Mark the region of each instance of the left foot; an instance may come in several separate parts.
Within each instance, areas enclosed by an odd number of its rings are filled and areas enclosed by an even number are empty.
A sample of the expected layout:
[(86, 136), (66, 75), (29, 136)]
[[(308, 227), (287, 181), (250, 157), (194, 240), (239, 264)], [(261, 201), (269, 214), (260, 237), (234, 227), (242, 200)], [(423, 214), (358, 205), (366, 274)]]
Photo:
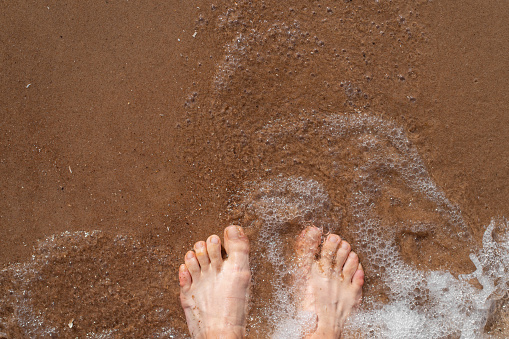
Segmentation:
[(240, 226), (230, 226), (225, 229), (224, 235), (225, 241), (224, 246), (229, 258), (223, 260), (221, 254), (221, 241), (217, 235), (210, 236), (206, 242), (202, 241), (198, 242), (194, 245), (194, 251), (189, 251), (185, 257), (185, 264), (181, 265), (179, 271), (180, 293), (181, 303), (185, 313), (188, 326), (192, 338), (218, 338), (225, 339), (245, 337), (245, 328), (250, 280), (251, 276), (249, 265), (249, 243), (247, 237)]

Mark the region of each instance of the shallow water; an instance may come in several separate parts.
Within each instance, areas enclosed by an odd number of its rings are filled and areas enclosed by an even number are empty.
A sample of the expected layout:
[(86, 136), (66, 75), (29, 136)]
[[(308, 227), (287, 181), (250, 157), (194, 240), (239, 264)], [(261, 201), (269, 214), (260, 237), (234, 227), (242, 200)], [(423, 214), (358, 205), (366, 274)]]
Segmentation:
[(157, 248), (127, 236), (112, 236), (96, 230), (95, 232), (68, 232), (50, 237), (41, 241), (29, 262), (15, 265), (2, 272), (2, 328), (4, 337), (72, 337), (77, 335), (89, 338), (103, 338), (133, 336), (179, 338), (178, 332), (172, 328), (168, 299), (176, 298), (168, 289), (168, 246)]
[[(306, 225), (314, 224), (347, 239), (361, 258), (367, 274), (363, 307), (347, 326), (349, 337), (422, 338), (474, 338), (507, 336), (507, 282), (509, 278), (509, 227), (507, 221), (492, 214), (490, 226), (465, 222), (465, 207), (453, 202), (436, 182), (423, 156), (427, 149), (419, 135), (431, 121), (419, 122), (416, 116), (440, 108), (427, 86), (433, 76), (426, 67), (423, 54), (434, 47), (434, 38), (421, 18), (431, 5), (425, 1), (265, 2), (199, 3), (193, 29), (184, 34), (191, 41), (209, 41), (209, 48), (193, 69), (210, 65), (210, 72), (198, 73), (180, 105), (184, 110), (177, 120), (151, 123), (157, 145), (166, 135), (154, 132), (161, 125), (175, 124), (178, 131), (173, 151), (188, 168), (182, 177), (188, 191), (184, 199), (164, 194), (165, 181), (175, 177), (170, 170), (134, 172), (126, 188), (116, 189), (110, 199), (103, 189), (88, 203), (120, 201), (135, 191), (148, 190), (146, 202), (119, 203), (108, 208), (87, 231), (52, 232), (37, 243), (31, 258), (5, 267), (0, 273), (0, 337), (75, 337), (98, 338), (132, 337), (185, 338), (186, 329), (178, 302), (176, 270), (185, 252), (194, 242), (220, 230), (227, 221), (243, 225), (253, 243), (253, 298), (247, 325), (250, 337), (296, 338), (307, 321), (294, 306), (292, 252), (295, 238)], [(138, 152), (117, 165), (141, 167), (149, 153), (156, 163), (169, 162), (162, 150), (157, 151), (138, 143)], [(176, 211), (171, 223), (154, 221), (153, 210), (168, 216), (167, 208)], [(219, 216), (209, 217), (203, 211), (218, 201)], [(80, 173), (75, 165), (64, 168), (65, 175)], [(105, 173), (93, 177), (98, 186), (107, 181)], [(110, 155), (129, 153), (118, 144)], [(104, 231), (102, 220), (118, 220)], [(138, 223), (118, 229), (121, 220)], [(58, 185), (63, 190), (64, 174), (59, 173)], [(124, 219), (130, 206), (135, 217)], [(42, 154), (51, 161), (52, 153), (43, 150)], [(135, 231), (150, 226), (156, 231)], [(113, 179), (121, 182), (126, 172)], [(188, 60), (184, 49), (180, 58)]]

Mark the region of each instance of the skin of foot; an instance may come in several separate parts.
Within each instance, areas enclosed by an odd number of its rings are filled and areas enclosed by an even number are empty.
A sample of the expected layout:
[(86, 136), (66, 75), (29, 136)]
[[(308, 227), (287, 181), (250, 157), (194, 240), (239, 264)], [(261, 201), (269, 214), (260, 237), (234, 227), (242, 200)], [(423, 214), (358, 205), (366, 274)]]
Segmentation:
[(221, 253), (221, 239), (216, 235), (212, 235), (205, 241), (199, 241), (194, 246), (194, 251), (189, 251), (185, 257), (185, 264), (180, 265), (179, 272), (180, 294), (181, 303), (184, 310), (190, 333), (192, 338), (216, 338), (227, 339), (244, 337), (251, 276), (249, 264), (249, 242), (241, 226), (228, 226), (224, 232), (224, 245), (227, 255), (227, 259), (223, 259)]
[[(354, 309), (360, 304), (362, 295), (362, 287), (364, 283), (364, 272), (356, 253), (351, 250), (351, 245), (335, 234), (328, 235), (320, 248), (322, 232), (318, 227), (310, 226), (305, 229), (297, 239), (296, 248), (298, 272), (297, 279), (300, 286), (300, 300), (302, 309), (312, 314), (316, 319), (311, 327), (306, 332), (305, 338), (322, 339), (332, 338), (336, 339), (341, 337), (343, 327), (348, 317)], [(317, 258), (320, 251), (320, 258)]]

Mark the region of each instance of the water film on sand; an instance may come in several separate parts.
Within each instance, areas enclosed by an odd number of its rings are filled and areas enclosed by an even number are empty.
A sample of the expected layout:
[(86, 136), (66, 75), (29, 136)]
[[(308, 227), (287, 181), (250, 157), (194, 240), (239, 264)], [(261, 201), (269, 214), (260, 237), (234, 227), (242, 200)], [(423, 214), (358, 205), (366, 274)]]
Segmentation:
[[(221, 37), (224, 48), (210, 81), (196, 88), (184, 105), (187, 114), (183, 122), (182, 147), (200, 176), (207, 178), (212, 173), (221, 173), (229, 184), (214, 183), (212, 190), (231, 190), (228, 219), (244, 225), (253, 243), (253, 299), (247, 327), (252, 337), (296, 338), (307, 321), (307, 315), (300, 313), (295, 303), (292, 255), (294, 239), (306, 225), (314, 224), (329, 232), (336, 232), (353, 244), (367, 271), (364, 305), (348, 324), (347, 336), (365, 338), (479, 338), (504, 335), (509, 274), (509, 226), (505, 219), (494, 219), (486, 230), (481, 248), (476, 246), (459, 209), (435, 183), (398, 117), (420, 103), (419, 91), (424, 74), (418, 56), (429, 37), (417, 18), (419, 10), (427, 1), (368, 2), (361, 6), (352, 2), (311, 3), (294, 6), (274, 1), (258, 2), (240, 1), (215, 7), (197, 21), (197, 36)], [(169, 260), (181, 260), (170, 255), (170, 245), (154, 247), (135, 237), (97, 232), (65, 233), (41, 240), (30, 261), (8, 267), (1, 272), (0, 337), (72, 337), (77, 333), (89, 338), (137, 337), (186, 338), (175, 320), (181, 315), (167, 305), (178, 299), (177, 285), (170, 286)]]

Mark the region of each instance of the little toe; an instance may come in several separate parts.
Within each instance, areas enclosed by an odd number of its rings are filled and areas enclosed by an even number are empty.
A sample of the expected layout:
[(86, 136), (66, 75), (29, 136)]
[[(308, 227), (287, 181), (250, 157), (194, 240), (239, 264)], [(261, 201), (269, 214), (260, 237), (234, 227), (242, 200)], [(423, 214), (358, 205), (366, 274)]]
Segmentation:
[(199, 278), (201, 271), (200, 266), (197, 259), (195, 254), (194, 251), (188, 251), (185, 257), (185, 264), (187, 268), (190, 273), (193, 280), (197, 280)]
[(179, 282), (181, 289), (182, 292), (185, 293), (188, 291), (191, 286), (192, 281), (192, 277), (185, 264), (181, 264), (179, 268)]
[(359, 288), (363, 286), (364, 282), (364, 273), (362, 265), (359, 263), (356, 271), (353, 276), (352, 280), (352, 284)]
[(307, 226), (302, 232), (297, 239), (296, 244), (296, 252), (299, 266), (307, 270), (310, 270), (312, 265), (315, 261), (315, 257), (318, 252), (320, 242), (322, 233), (320, 229), (314, 226)]
[(336, 263), (335, 270), (337, 273), (341, 273), (344, 265), (348, 257), (351, 250), (351, 246), (350, 245), (347, 241), (343, 240), (342, 240), (337, 251), (336, 256)]
[(354, 275), (357, 270), (359, 264), (359, 260), (357, 254), (354, 252), (350, 252), (346, 261), (343, 267), (343, 275), (346, 281), (352, 281), (352, 279)]
[(321, 268), (324, 272), (330, 272), (332, 266), (333, 260), (341, 240), (339, 236), (335, 234), (330, 234), (325, 241), (322, 247), (321, 256), (319, 263)]
[(207, 240), (207, 251), (210, 259), (211, 265), (212, 267), (216, 269), (220, 269), (223, 261), (222, 259), (221, 250), (221, 243), (220, 238), (216, 235), (211, 235)]
[(207, 251), (206, 243), (204, 241), (200, 241), (196, 243), (195, 242), (194, 248), (196, 255), (198, 261), (200, 265), (202, 271), (207, 270), (210, 264), (210, 260)]
[(243, 230), (242, 227), (233, 225), (226, 228), (224, 238), (225, 236), (225, 249), (228, 255), (228, 259), (232, 259), (235, 264), (241, 269), (244, 269), (249, 266), (249, 243), (248, 239)]

